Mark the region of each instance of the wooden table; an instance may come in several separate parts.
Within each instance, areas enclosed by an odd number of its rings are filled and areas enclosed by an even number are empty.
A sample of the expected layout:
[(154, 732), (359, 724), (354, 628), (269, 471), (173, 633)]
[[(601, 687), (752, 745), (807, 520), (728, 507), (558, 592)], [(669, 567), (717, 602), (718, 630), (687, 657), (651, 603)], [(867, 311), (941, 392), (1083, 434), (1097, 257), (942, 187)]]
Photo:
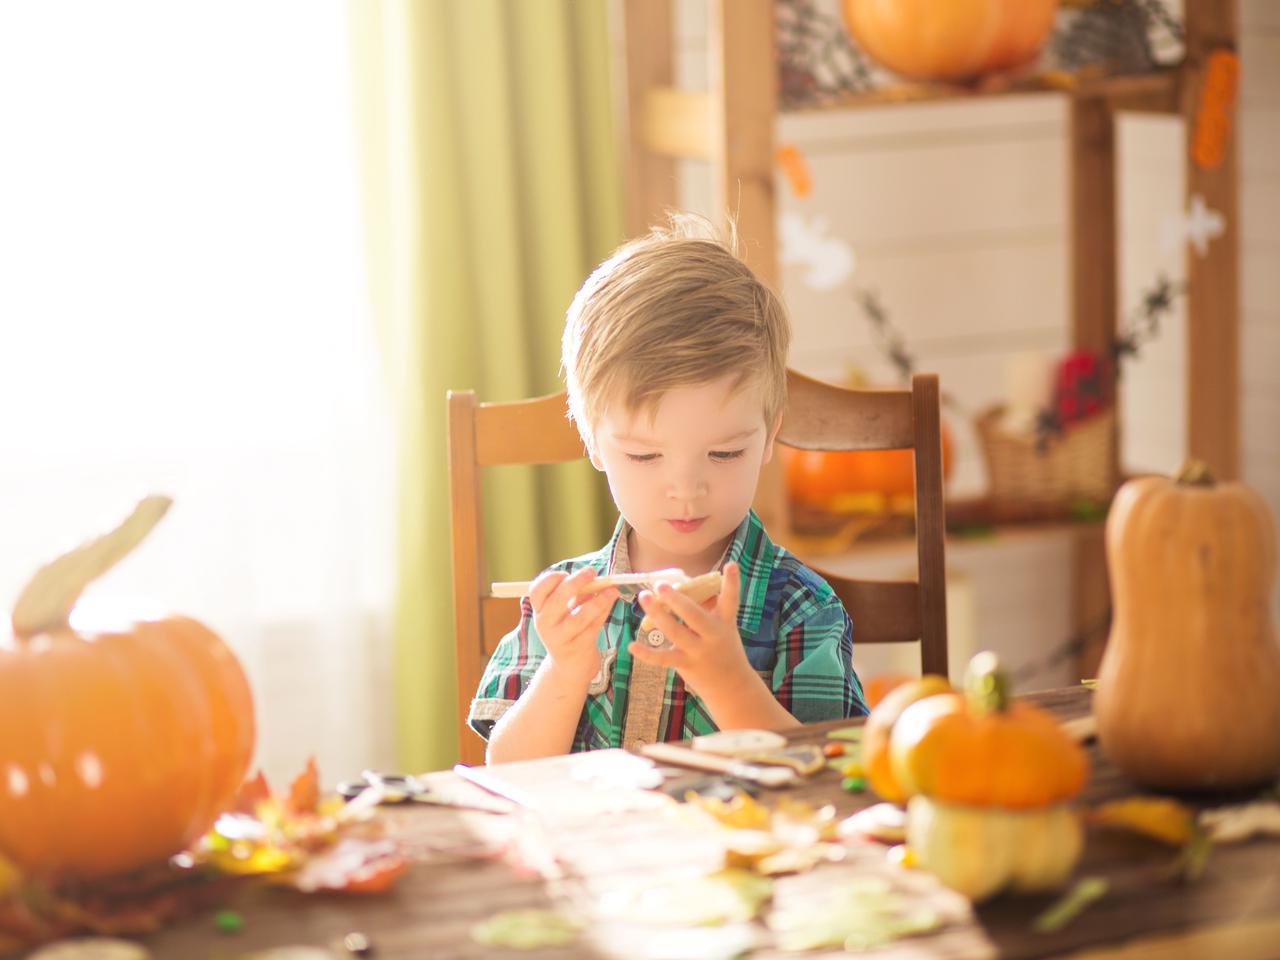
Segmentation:
[[(483, 947), (470, 939), (470, 927), (503, 910), (558, 907), (593, 896), (610, 883), (669, 865), (674, 852), (661, 815), (638, 814), (539, 833), (524, 814), (496, 814), (442, 807), (419, 806), (387, 810), (396, 834), (438, 860), (443, 850), (469, 846), (497, 852), (519, 837), (541, 836), (544, 841), (525, 848), (524, 857), (536, 861), (540, 852), (559, 856), (565, 876), (551, 881), (535, 872), (517, 873), (505, 859), (469, 859), (464, 848), (453, 862), (417, 863), (390, 895), (365, 898), (300, 894), (254, 888), (230, 905), (244, 917), (244, 929), (234, 937), (217, 933), (210, 916), (193, 919), (144, 940), (158, 958), (234, 958), (254, 950), (287, 945), (332, 946), (352, 930), (371, 938), (378, 958), (561, 957), (637, 957), (637, 947), (626, 931), (593, 926), (574, 946), (526, 953)], [(1184, 885), (1166, 878), (1173, 851), (1137, 835), (1091, 829), (1078, 876), (1097, 875), (1109, 880), (1110, 892), (1064, 929), (1052, 934), (1035, 934), (1029, 924), (1055, 896), (1003, 896), (976, 909), (971, 920), (924, 938), (904, 940), (874, 955), (888, 957), (1034, 957), (1145, 958), (1149, 957), (1280, 958), (1280, 839), (1260, 839), (1214, 848), (1201, 879)], [(842, 792), (836, 772), (828, 770), (785, 792), (813, 803), (834, 803), (842, 816), (876, 801), (874, 795)], [(1094, 772), (1083, 801), (1092, 803), (1137, 792), (1092, 748)], [(1081, 687), (1030, 696), (1065, 720), (1086, 715), (1091, 695)], [(824, 732), (848, 722), (807, 725), (792, 734), (795, 742), (824, 742)], [(825, 884), (842, 864), (832, 864), (778, 883)], [(864, 855), (883, 865), (883, 848), (867, 844)], [(692, 862), (702, 855), (693, 845), (676, 848)], [(849, 956), (841, 951), (784, 956)], [(442, 773), (435, 779), (460, 783), (454, 773)], [(785, 955), (761, 949), (751, 956), (778, 957)]]

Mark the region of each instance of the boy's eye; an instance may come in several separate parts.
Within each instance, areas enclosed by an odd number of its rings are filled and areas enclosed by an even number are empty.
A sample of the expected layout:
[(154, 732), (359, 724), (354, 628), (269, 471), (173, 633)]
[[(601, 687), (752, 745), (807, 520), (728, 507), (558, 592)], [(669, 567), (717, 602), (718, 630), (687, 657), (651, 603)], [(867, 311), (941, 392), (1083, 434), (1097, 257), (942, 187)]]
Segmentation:
[(745, 448), (741, 449), (728, 451), (711, 451), (710, 456), (714, 461), (725, 462), (741, 457), (745, 452)]
[(654, 453), (644, 454), (632, 454), (628, 453), (626, 457), (633, 462), (642, 463), (646, 463), (654, 461), (658, 458), (658, 454)]

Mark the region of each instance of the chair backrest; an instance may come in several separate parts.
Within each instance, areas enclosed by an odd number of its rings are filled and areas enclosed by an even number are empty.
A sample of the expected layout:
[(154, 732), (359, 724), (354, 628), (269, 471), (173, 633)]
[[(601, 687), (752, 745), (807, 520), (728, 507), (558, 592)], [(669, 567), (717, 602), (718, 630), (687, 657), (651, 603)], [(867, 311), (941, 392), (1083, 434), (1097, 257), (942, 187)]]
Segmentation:
[(935, 374), (914, 374), (911, 389), (871, 390), (842, 388), (788, 371), (788, 407), (777, 439), (782, 443), (805, 450), (854, 451), (894, 449), (914, 450), (917, 580), (875, 581), (846, 578), (823, 568), (821, 563), (802, 558), (829, 582), (853, 620), (855, 644), (921, 641), (921, 672), (948, 675), (945, 578), (945, 512), (942, 483), (942, 460), (939, 384)]
[[(800, 449), (833, 450), (914, 449), (915, 459), (918, 580), (908, 581), (866, 581), (841, 577), (810, 563), (833, 587), (855, 623), (855, 644), (921, 641), (922, 671), (947, 675), (944, 562), (944, 515), (938, 380), (935, 375), (915, 374), (910, 390), (856, 390), (837, 387), (788, 370), (789, 399), (778, 441)], [(485, 664), (501, 639), (519, 621), (519, 600), (490, 597), (484, 550), (481, 486), (481, 468), (517, 464), (554, 464), (586, 456), (578, 431), (567, 418), (565, 393), (506, 403), (480, 403), (471, 391), (448, 392), (448, 431), (457, 693), (459, 717), (459, 753), (462, 763), (483, 763), (484, 743), (466, 726), (466, 716)]]

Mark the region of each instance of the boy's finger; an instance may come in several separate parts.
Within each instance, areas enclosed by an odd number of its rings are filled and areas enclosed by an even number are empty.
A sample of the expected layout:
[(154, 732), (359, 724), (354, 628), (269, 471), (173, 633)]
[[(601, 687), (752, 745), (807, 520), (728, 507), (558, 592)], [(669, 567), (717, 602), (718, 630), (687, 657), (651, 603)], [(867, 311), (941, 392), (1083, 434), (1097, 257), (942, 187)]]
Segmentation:
[[(681, 611), (681, 619), (686, 619), (683, 624), (665, 604), (663, 600), (647, 590), (640, 594), (639, 601), (645, 613), (652, 623), (665, 634), (670, 641), (678, 646), (683, 645), (695, 644), (699, 641), (696, 633), (687, 625), (688, 621)], [(706, 614), (686, 598), (682, 598), (705, 619)]]
[(714, 623), (712, 615), (699, 604), (680, 591), (666, 583), (658, 585), (657, 590), (659, 602), (655, 606), (660, 607), (664, 606), (677, 616), (695, 633), (705, 633)]
[(560, 608), (567, 614), (574, 608), (578, 595), (585, 592), (585, 588), (597, 575), (594, 568), (586, 566), (580, 568), (569, 575), (558, 584), (546, 601), (550, 605)]
[(535, 610), (539, 610), (546, 602), (557, 586), (569, 576), (564, 571), (556, 570), (548, 570), (535, 579), (530, 588), (529, 598)]
[(739, 565), (735, 562), (728, 562), (722, 572), (722, 585), (716, 605), (716, 611), (723, 622), (736, 625), (740, 599), (741, 578)]
[(611, 587), (598, 593), (576, 597), (569, 616), (577, 624), (588, 626), (595, 622), (597, 631), (619, 596), (617, 590)]
[(588, 599), (584, 599), (572, 609), (566, 618), (566, 628), (574, 640), (580, 640), (584, 643), (595, 644), (595, 639), (613, 607), (613, 603), (617, 598), (617, 590), (612, 588), (592, 595)]

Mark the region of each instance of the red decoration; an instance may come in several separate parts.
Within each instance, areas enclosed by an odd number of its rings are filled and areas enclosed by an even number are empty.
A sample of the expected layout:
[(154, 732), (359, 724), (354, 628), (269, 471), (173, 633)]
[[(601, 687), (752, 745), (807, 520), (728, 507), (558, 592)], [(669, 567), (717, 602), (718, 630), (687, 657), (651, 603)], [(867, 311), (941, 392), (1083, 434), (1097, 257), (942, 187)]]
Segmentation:
[(1062, 427), (1087, 419), (1111, 406), (1114, 396), (1114, 373), (1111, 365), (1106, 359), (1091, 351), (1081, 350), (1069, 354), (1059, 363), (1056, 375), (1054, 409), (1058, 426)]

